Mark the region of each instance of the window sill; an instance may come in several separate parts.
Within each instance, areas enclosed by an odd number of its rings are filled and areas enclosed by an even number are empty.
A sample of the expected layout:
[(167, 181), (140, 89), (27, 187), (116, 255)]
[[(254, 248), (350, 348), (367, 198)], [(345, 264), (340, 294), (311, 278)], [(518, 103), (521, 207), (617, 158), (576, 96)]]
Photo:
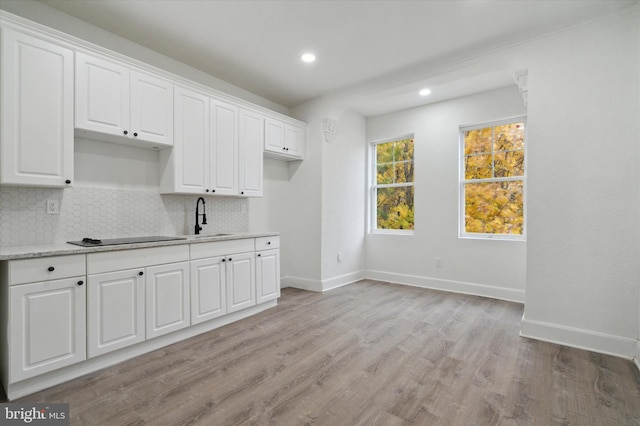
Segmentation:
[(459, 235), (459, 239), (480, 240), (486, 240), (509, 241), (515, 241), (526, 242), (526, 236), (518, 235), (491, 234), (463, 234)]
[(382, 235), (403, 236), (412, 236), (415, 234), (414, 230), (407, 230), (403, 231), (399, 230), (373, 230), (368, 233), (371, 235)]

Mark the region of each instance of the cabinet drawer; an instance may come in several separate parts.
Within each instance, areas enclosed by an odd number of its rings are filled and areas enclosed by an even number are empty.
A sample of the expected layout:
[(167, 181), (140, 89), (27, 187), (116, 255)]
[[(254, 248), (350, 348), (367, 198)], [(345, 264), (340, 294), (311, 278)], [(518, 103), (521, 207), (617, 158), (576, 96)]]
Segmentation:
[(9, 284), (13, 285), (34, 282), (47, 281), (78, 276), (82, 276), (86, 274), (85, 254), (78, 255), (57, 256), (49, 257), (14, 260), (8, 262), (9, 280)]
[(189, 246), (186, 244), (182, 245), (174, 245), (158, 247), (124, 250), (96, 253), (91, 253), (87, 255), (87, 268), (88, 274), (95, 274), (121, 270), (140, 268), (156, 265), (187, 261), (189, 260)]
[(191, 249), (191, 259), (199, 259), (203, 258), (228, 255), (237, 253), (254, 252), (254, 238), (249, 238), (247, 239), (243, 239), (219, 241), (191, 244), (190, 251)]
[(279, 244), (280, 240), (279, 236), (272, 236), (270, 237), (260, 237), (255, 239), (255, 251), (267, 250), (271, 249), (275, 249), (279, 248)]

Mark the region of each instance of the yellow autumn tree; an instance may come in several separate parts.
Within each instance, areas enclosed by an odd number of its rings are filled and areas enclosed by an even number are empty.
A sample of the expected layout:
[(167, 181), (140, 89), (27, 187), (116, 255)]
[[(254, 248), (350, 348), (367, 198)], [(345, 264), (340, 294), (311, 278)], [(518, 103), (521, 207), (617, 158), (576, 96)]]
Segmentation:
[(414, 191), (412, 185), (403, 185), (414, 181), (414, 143), (413, 138), (383, 143), (376, 145), (376, 183), (378, 187), (376, 196), (377, 200), (377, 229), (414, 230)]
[(464, 135), (464, 161), (465, 231), (469, 233), (480, 233), (522, 235), (524, 228), (524, 197), (523, 184), (525, 151), (524, 150), (524, 123), (520, 122), (466, 131)]

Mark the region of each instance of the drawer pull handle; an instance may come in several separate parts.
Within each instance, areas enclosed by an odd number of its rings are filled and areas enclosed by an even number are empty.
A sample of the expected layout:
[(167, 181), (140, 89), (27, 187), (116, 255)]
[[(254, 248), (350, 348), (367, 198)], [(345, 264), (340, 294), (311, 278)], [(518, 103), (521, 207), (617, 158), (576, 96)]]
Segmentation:
[(52, 266), (50, 266), (49, 268), (48, 266), (48, 271), (51, 272), (52, 272), (56, 269)]
[(81, 280), (76, 283), (80, 286), (84, 284), (85, 283)]

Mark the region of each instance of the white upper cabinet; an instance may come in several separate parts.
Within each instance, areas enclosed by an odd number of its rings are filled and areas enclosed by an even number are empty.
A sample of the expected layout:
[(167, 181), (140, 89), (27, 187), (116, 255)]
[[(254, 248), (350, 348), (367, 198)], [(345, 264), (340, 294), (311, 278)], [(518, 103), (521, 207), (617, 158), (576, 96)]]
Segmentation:
[(73, 183), (73, 51), (57, 44), (3, 28), (1, 46), (1, 95), (0, 184), (49, 187), (63, 187)]
[(209, 137), (209, 111), (210, 101), (208, 96), (198, 92), (176, 86), (175, 91), (174, 115), (175, 121), (174, 137), (175, 143), (173, 149), (161, 151), (159, 155), (160, 165), (160, 193), (204, 193), (209, 192), (209, 152), (210, 148)]
[(163, 145), (169, 146), (173, 145), (173, 85), (166, 81), (141, 72), (131, 71), (130, 78), (130, 127), (139, 139)]
[(304, 152), (305, 130), (304, 128), (292, 125), (287, 123), (285, 126), (285, 132), (284, 145), (286, 149), (286, 154), (293, 157), (297, 159), (304, 159)]
[(240, 109), (235, 105), (210, 97), (203, 93), (175, 86), (175, 110), (174, 149), (160, 151), (160, 193), (193, 193), (232, 196), (262, 196), (263, 174), (264, 118), (261, 114)]
[(210, 189), (217, 195), (238, 195), (238, 165), (239, 158), (238, 135), (238, 107), (212, 98), (210, 106), (210, 146), (209, 177)]
[(168, 81), (131, 69), (123, 64), (114, 61), (76, 52), (76, 117), (75, 126), (80, 136), (84, 135), (96, 139), (142, 146), (163, 148), (173, 145), (173, 85)]
[(239, 152), (240, 156), (239, 165), (239, 190), (241, 196), (250, 197), (261, 197), (263, 194), (263, 155), (264, 133), (264, 117), (259, 114), (245, 110), (241, 110), (239, 118), (240, 122), (239, 133)]
[(277, 120), (267, 118), (265, 121), (265, 144), (264, 142), (265, 155), (279, 159), (290, 160), (301, 160), (304, 158), (305, 128), (297, 126)]
[(76, 53), (76, 128), (120, 136), (128, 134), (129, 124), (129, 69), (113, 62), (90, 56), (80, 53)]

